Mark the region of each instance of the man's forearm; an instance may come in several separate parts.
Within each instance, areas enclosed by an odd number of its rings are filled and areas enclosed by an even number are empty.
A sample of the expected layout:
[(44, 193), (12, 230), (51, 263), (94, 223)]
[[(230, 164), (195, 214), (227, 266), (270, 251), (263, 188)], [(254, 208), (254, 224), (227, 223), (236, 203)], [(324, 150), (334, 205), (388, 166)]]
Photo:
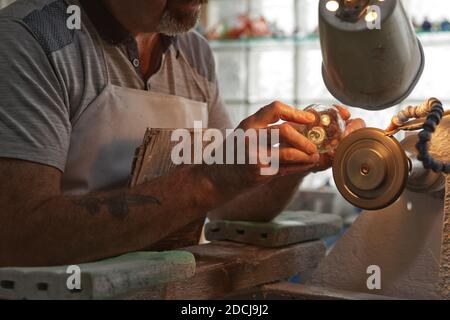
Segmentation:
[(299, 186), (305, 175), (291, 175), (274, 179), (270, 182), (264, 185), (254, 188), (239, 196), (222, 206), (217, 208), (209, 213), (209, 218), (213, 220), (219, 219), (249, 221), (265, 222), (273, 220), (288, 204), (297, 191)]
[(96, 193), (78, 197), (58, 196), (51, 197), (37, 207), (20, 211), (18, 216), (12, 217), (9, 224), (3, 224), (0, 245), (0, 266), (29, 266), (52, 265), (87, 262), (147, 248), (165, 236), (194, 221), (205, 217), (207, 211), (211, 209), (216, 201), (212, 187), (208, 180), (198, 172), (202, 169), (196, 166), (176, 171), (172, 174), (128, 190), (120, 190), (112, 192)]

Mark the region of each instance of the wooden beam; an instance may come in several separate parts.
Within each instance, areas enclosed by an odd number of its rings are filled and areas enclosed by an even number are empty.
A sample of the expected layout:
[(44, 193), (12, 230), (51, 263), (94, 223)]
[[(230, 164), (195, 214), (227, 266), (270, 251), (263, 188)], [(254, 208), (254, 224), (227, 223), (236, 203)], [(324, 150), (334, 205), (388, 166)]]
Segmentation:
[(146, 290), (128, 297), (132, 299), (219, 299), (239, 291), (278, 281), (283, 281), (296, 274), (315, 268), (324, 256), (325, 252), (325, 246), (320, 240), (276, 249), (271, 249), (228, 242), (216, 242), (204, 245), (185, 248), (183, 250), (190, 252), (195, 256), (197, 263), (195, 275), (188, 280), (166, 285), (163, 289), (159, 288)]
[(442, 240), (441, 251), (440, 276), (440, 288), (441, 294), (443, 299), (450, 300), (450, 175), (447, 175), (446, 184), (446, 194), (444, 210), (444, 220)]

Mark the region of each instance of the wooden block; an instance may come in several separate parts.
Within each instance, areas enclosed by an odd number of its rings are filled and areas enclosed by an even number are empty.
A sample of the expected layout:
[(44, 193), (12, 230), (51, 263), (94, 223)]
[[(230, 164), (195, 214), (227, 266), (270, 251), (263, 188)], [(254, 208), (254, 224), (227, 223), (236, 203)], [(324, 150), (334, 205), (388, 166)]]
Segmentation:
[(360, 293), (334, 289), (330, 288), (326, 288), (283, 282), (272, 284), (263, 286), (260, 293), (256, 294), (253, 298), (258, 299), (281, 300), (394, 300), (394, 298), (377, 295), (373, 295), (364, 293)]
[(67, 266), (43, 268), (0, 268), (0, 299), (109, 299), (142, 289), (185, 279), (195, 275), (195, 258), (191, 253), (180, 251), (170, 251), (168, 252), (137, 252), (102, 261), (79, 265), (81, 272), (81, 282), (82, 290), (74, 292), (69, 290), (67, 286), (67, 280), (71, 274), (67, 274)]
[(316, 241), (284, 247), (279, 249), (265, 248), (229, 242), (216, 242), (204, 245), (185, 248), (184, 250), (191, 252), (195, 257), (197, 264), (195, 276), (189, 279), (169, 284), (163, 288), (148, 289), (129, 296), (128, 299), (212, 299), (223, 298), (235, 292), (273, 282), (287, 279), (293, 275), (316, 268), (318, 264), (325, 255), (325, 245), (320, 241)]
[(137, 150), (132, 169), (132, 175), (130, 185), (132, 187), (166, 174), (176, 168), (176, 167), (171, 160), (171, 154), (173, 147), (178, 143), (170, 141), (173, 129), (148, 129), (145, 135), (143, 143)]
[(287, 211), (277, 217), (274, 221), (267, 223), (260, 223), (236, 221), (215, 221), (211, 222), (206, 225), (205, 233), (207, 240), (211, 241), (220, 240), (226, 240), (235, 242), (251, 244), (266, 247), (280, 247), (292, 244), (324, 238), (337, 234), (342, 229), (342, 221), (340, 216), (331, 214), (320, 214), (309, 212), (291, 212)]
[[(180, 143), (179, 141), (172, 141), (172, 134), (175, 129), (148, 128), (145, 134), (142, 145), (137, 148), (135, 154), (131, 171), (131, 177), (129, 186), (132, 187), (168, 174), (174, 170), (190, 164), (175, 165), (171, 157), (174, 147)], [(191, 135), (191, 158), (189, 163), (194, 163), (195, 151), (194, 137), (197, 131), (194, 129), (188, 129)], [(202, 149), (210, 143), (204, 140), (203, 142)], [(198, 131), (203, 134), (205, 129), (199, 129)]]
[(444, 209), (444, 214), (443, 231), (441, 249), (440, 274), (440, 287), (441, 295), (443, 299), (450, 300), (450, 175), (447, 175), (446, 180), (446, 193)]

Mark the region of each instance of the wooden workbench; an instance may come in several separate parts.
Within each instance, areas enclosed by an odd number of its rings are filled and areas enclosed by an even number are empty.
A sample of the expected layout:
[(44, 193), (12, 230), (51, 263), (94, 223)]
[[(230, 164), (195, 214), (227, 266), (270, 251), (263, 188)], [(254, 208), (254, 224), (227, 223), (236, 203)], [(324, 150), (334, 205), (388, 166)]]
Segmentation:
[(229, 242), (218, 242), (185, 248), (184, 250), (192, 253), (195, 257), (197, 264), (195, 275), (191, 278), (180, 281), (130, 294), (119, 298), (136, 299), (218, 299), (233, 295), (245, 290), (273, 282), (286, 280), (292, 276), (315, 268), (324, 256), (325, 252), (325, 247), (321, 240), (288, 246), (283, 248), (264, 248), (248, 245)]

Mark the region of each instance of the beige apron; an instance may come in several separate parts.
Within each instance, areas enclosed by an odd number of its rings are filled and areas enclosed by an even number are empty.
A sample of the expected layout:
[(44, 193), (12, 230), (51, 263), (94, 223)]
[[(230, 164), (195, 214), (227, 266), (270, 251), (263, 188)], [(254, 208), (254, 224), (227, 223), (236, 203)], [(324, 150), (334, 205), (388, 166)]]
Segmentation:
[(141, 90), (119, 87), (111, 84), (109, 70), (106, 62), (107, 85), (104, 90), (72, 124), (71, 140), (65, 172), (63, 175), (61, 188), (64, 194), (71, 195), (80, 195), (99, 190), (109, 190), (126, 186), (131, 174), (131, 168), (136, 148), (141, 144), (147, 128), (194, 128), (194, 121), (202, 121), (204, 126), (208, 126), (208, 111), (206, 103), (195, 101), (180, 97)]

